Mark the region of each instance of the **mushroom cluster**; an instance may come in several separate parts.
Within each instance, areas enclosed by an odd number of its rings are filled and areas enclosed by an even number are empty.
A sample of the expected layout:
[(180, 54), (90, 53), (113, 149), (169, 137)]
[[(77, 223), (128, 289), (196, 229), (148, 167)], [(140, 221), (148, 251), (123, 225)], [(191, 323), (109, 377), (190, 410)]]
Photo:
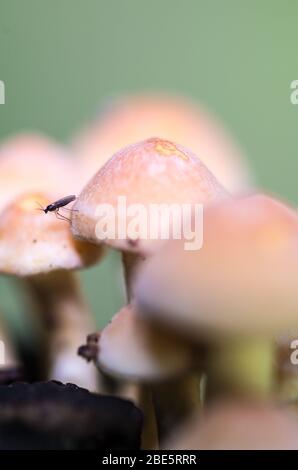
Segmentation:
[[(5, 358), (0, 365), (0, 448), (143, 449), (298, 449), (298, 424), (296, 411), (298, 400), (298, 375), (291, 361), (291, 345), (298, 330), (298, 288), (298, 214), (284, 203), (253, 189), (251, 176), (241, 152), (222, 128), (207, 112), (180, 98), (153, 95), (120, 98), (73, 139), (67, 148), (41, 135), (29, 133), (12, 137), (0, 144), (0, 274), (9, 276), (26, 295), (24, 316), (35, 341), (29, 355), (20, 346), (6, 315), (0, 315), (0, 338)], [(100, 263), (108, 249), (121, 254), (126, 300), (121, 308), (101, 330), (96, 329), (95, 318), (105, 314), (99, 300), (94, 313), (90, 310), (76, 271)], [(189, 233), (201, 240), (196, 248), (190, 248)]]

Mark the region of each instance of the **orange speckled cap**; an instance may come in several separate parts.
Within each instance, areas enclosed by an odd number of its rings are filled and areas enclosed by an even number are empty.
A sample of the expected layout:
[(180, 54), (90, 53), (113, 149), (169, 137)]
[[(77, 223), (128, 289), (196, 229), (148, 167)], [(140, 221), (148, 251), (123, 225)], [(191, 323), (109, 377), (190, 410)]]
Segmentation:
[(244, 157), (220, 122), (205, 109), (183, 98), (164, 94), (138, 94), (111, 100), (100, 115), (98, 119), (78, 135), (74, 143), (74, 150), (82, 163), (82, 171), (86, 173), (88, 179), (119, 149), (155, 135), (177, 142), (193, 151), (211, 171), (225, 188), (232, 192), (241, 191), (249, 186), (250, 176)]
[[(149, 211), (150, 204), (206, 204), (212, 201), (225, 196), (226, 192), (207, 168), (193, 153), (181, 146), (160, 138), (151, 138), (125, 148), (116, 153), (95, 175), (85, 187), (79, 196), (74, 206), (75, 211), (72, 215), (72, 230), (75, 237), (97, 243), (100, 230), (98, 223), (98, 207), (107, 203), (117, 210), (120, 196), (125, 198), (126, 207), (135, 204), (141, 204)], [(146, 250), (151, 240), (138, 240), (138, 246), (131, 246), (129, 239), (114, 239), (107, 237), (104, 242), (118, 249), (130, 251)], [(116, 228), (124, 219), (125, 233), (128, 233), (129, 217), (122, 213), (116, 212)]]
[(192, 360), (190, 348), (180, 341), (175, 338), (156, 329), (152, 330), (148, 324), (143, 319), (139, 317), (133, 306), (126, 306), (119, 311), (102, 331), (99, 338), (97, 362), (102, 369), (114, 376), (125, 380), (136, 381), (156, 381), (178, 375), (191, 367)]
[(44, 207), (53, 201), (50, 196), (32, 193), (26, 193), (9, 204), (2, 212), (0, 216), (0, 272), (20, 276), (26, 276), (50, 272), (56, 270), (69, 270), (82, 268), (92, 264), (98, 260), (102, 251), (101, 247), (74, 240), (71, 233), (69, 222), (57, 219), (53, 213), (46, 214), (37, 209), (39, 204)]
[(60, 198), (69, 194), (74, 194), (81, 189), (81, 185), (76, 167), (76, 163), (67, 152), (63, 146), (39, 134), (28, 133), (26, 134), (19, 134), (0, 143), (0, 210), (17, 196), (28, 191), (33, 191), (37, 192), (42, 191), (53, 193), (56, 199)]
[(205, 333), (218, 335), (225, 333), (266, 335), (298, 330), (298, 291), (297, 287), (298, 271), (298, 218), (296, 213), (275, 199), (260, 194), (240, 199), (220, 201), (206, 209), (204, 215), (204, 237), (202, 249), (195, 251), (185, 251), (183, 241), (170, 241), (158, 253), (145, 263), (136, 281), (135, 293), (138, 307), (142, 313), (156, 316), (174, 327), (184, 329), (186, 333), (199, 337)]

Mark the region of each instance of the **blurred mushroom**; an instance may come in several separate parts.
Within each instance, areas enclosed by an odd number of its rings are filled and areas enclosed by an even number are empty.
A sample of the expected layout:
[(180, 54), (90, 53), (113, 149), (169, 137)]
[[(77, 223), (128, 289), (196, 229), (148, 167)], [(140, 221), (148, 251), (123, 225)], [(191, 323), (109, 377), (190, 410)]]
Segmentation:
[(9, 386), (0, 386), (0, 450), (102, 450), (134, 450), (139, 448), (142, 422), (142, 414), (133, 404), (128, 401), (113, 397), (93, 394), (72, 384), (63, 385), (57, 382), (19, 383)]
[[(188, 150), (181, 146), (160, 138), (152, 138), (120, 150), (100, 169), (85, 187), (79, 196), (74, 206), (75, 210), (72, 214), (72, 230), (75, 237), (93, 243), (103, 243), (122, 252), (128, 300), (130, 302), (135, 272), (140, 262), (157, 250), (164, 241), (160, 236), (163, 220), (162, 213), (154, 220), (150, 218), (150, 206), (163, 207), (167, 205), (177, 205), (181, 208), (182, 204), (188, 204), (191, 210), (197, 204), (206, 204), (218, 198), (226, 196), (226, 192), (211, 173), (199, 159)], [(139, 235), (136, 239), (130, 232), (130, 218), (123, 207), (119, 207), (119, 196), (124, 199), (127, 210), (135, 204), (141, 205), (149, 216), (147, 228), (153, 229), (157, 235), (156, 239), (151, 239), (149, 234)], [(108, 206), (112, 209), (106, 216), (102, 225), (98, 209)], [(107, 226), (114, 224), (115, 230), (115, 236), (109, 236), (105, 231)], [(166, 221), (167, 227), (170, 231), (171, 221)], [(171, 382), (171, 393), (176, 393)], [(189, 402), (193, 403), (193, 391)], [(185, 376), (181, 379), (185, 384)], [(189, 387), (184, 390), (189, 393)]]
[(54, 200), (66, 195), (76, 193), (81, 187), (79, 176), (76, 166), (76, 161), (68, 153), (64, 147), (42, 135), (30, 133), (19, 134), (1, 142), (0, 143), (0, 211), (17, 196), (29, 191), (40, 192), (38, 191), (48, 192), (54, 196)]
[(296, 283), (298, 275), (298, 219), (296, 213), (272, 198), (260, 195), (240, 199), (221, 201), (206, 209), (204, 215), (204, 241), (202, 249), (197, 251), (185, 251), (183, 241), (172, 241), (146, 263), (138, 279), (136, 286), (137, 305), (143, 315), (161, 322), (192, 338), (205, 338), (210, 345), (207, 384), (209, 394), (226, 392), (254, 396), (266, 396), (273, 390), (274, 336), (298, 329), (298, 293)]
[(205, 109), (183, 98), (161, 94), (125, 96), (112, 101), (106, 110), (100, 114), (99, 118), (77, 136), (74, 143), (74, 150), (78, 155), (87, 179), (105, 163), (107, 159), (121, 148), (155, 135), (177, 142), (194, 151), (202, 160), (224, 187), (233, 192), (240, 191), (248, 187), (250, 179), (249, 171), (243, 156), (220, 122)]
[[(192, 367), (192, 352), (187, 344), (168, 332), (155, 328), (149, 323), (145, 321), (138, 315), (132, 305), (125, 307), (116, 314), (111, 321), (101, 332), (98, 336), (97, 345), (93, 357), (94, 362), (100, 369), (124, 383), (139, 384), (138, 393), (134, 398), (136, 402), (144, 411), (145, 419), (151, 420), (146, 430), (147, 434), (146, 445), (154, 448), (158, 445), (155, 437), (153, 415), (152, 410), (147, 408), (151, 406), (150, 391), (159, 385), (163, 386), (170, 381), (172, 385), (172, 395), (177, 397), (175, 392), (176, 382), (183, 382), (184, 388), (180, 388), (180, 401), (168, 397), (169, 390), (166, 386), (166, 400), (171, 401), (171, 418), (170, 423), (165, 423), (168, 429), (171, 425), (175, 426), (193, 410), (193, 405), (197, 406), (199, 391), (194, 392), (194, 384), (184, 378)], [(195, 396), (194, 402), (188, 400), (190, 392)], [(159, 438), (161, 433), (166, 434), (167, 429), (163, 429), (159, 427)], [(184, 381), (179, 381), (182, 375)], [(187, 387), (191, 386), (191, 391)], [(157, 398), (153, 395), (153, 400)]]
[(191, 367), (192, 357), (188, 346), (187, 346), (172, 335), (168, 335), (161, 329), (152, 329), (150, 323), (146, 322), (138, 315), (133, 306), (130, 305), (125, 307), (118, 312), (107, 326), (100, 333), (98, 341), (98, 348), (97, 363), (106, 371), (122, 379), (133, 382), (151, 383), (154, 381), (160, 381), (180, 374)]
[(297, 436), (298, 430), (298, 425), (297, 421), (289, 412), (272, 406), (267, 404), (233, 402), (235, 403), (218, 403), (208, 409), (202, 414), (194, 416), (190, 422), (170, 439), (165, 446), (166, 449), (177, 450), (298, 450), (298, 444)]
[(51, 202), (51, 197), (43, 194), (26, 193), (9, 204), (0, 214), (0, 272), (22, 278), (27, 281), (27, 286), (32, 292), (42, 314), (43, 330), (48, 340), (50, 368), (49, 377), (63, 381), (72, 381), (92, 390), (96, 390), (96, 376), (92, 368), (88, 368), (77, 356), (76, 352), (86, 335), (93, 327), (91, 316), (79, 288), (75, 275), (72, 271), (83, 268), (95, 262), (102, 255), (102, 248), (73, 240), (67, 221), (57, 219), (54, 214), (46, 214), (37, 210), (38, 204), (45, 206)]

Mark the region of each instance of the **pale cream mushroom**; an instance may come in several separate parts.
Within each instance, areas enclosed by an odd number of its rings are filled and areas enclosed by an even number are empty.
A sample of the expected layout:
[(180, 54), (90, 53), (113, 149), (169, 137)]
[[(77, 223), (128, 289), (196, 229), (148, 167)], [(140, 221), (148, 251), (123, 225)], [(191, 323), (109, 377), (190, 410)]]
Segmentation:
[(246, 394), (250, 396), (268, 396), (274, 389), (274, 337), (283, 333), (298, 331), (298, 292), (297, 288), (298, 268), (298, 219), (296, 213), (275, 199), (260, 195), (240, 199), (220, 201), (204, 211), (204, 242), (201, 250), (189, 252), (184, 249), (184, 241), (171, 241), (147, 262), (139, 276), (135, 290), (138, 307), (143, 315), (161, 322), (195, 340), (205, 338), (210, 347), (208, 368), (209, 392)]
[(53, 195), (54, 200), (58, 199), (69, 194), (76, 194), (81, 188), (81, 184), (75, 161), (64, 147), (56, 142), (40, 134), (34, 133), (23, 133), (11, 137), (1, 142), (0, 143), (0, 211), (11, 201), (17, 196), (27, 191), (44, 192), (48, 192)]
[(117, 98), (111, 101), (109, 106), (100, 114), (98, 119), (93, 122), (76, 137), (73, 145), (74, 151), (78, 156), (87, 179), (105, 163), (119, 149), (152, 136), (159, 136), (181, 144), (193, 150), (221, 183), (232, 192), (237, 192), (247, 188), (250, 184), (251, 176), (242, 153), (219, 121), (203, 107), (199, 106), (184, 98), (162, 94), (140, 94)]
[[(188, 344), (180, 340), (176, 337), (161, 329), (157, 329), (140, 317), (133, 306), (129, 305), (120, 310), (112, 319), (110, 323), (98, 334), (97, 345), (93, 358), (100, 370), (115, 378), (122, 383), (140, 385), (134, 388), (131, 396), (131, 386), (127, 396), (127, 388), (122, 386), (121, 394), (133, 399), (144, 410), (146, 435), (145, 446), (156, 447), (157, 443), (154, 419), (154, 413), (151, 408), (150, 391), (165, 384), (172, 383), (172, 395), (177, 398), (176, 392), (177, 382), (180, 383), (180, 401), (171, 400), (168, 386), (165, 391), (164, 400), (170, 403), (167, 415), (168, 422), (163, 425), (167, 428), (176, 426), (190, 414), (197, 405), (199, 393), (199, 381), (194, 379), (194, 374), (186, 374), (192, 370), (192, 352)], [(153, 404), (160, 406), (162, 398), (160, 393), (153, 393)], [(193, 401), (189, 400), (189, 394), (195, 395)], [(193, 389), (197, 386), (196, 395)], [(182, 391), (181, 382), (185, 386)], [(166, 432), (163, 428), (158, 432)]]
[(166, 443), (165, 448), (173, 450), (298, 450), (298, 423), (296, 418), (292, 414), (285, 410), (277, 408), (270, 404), (245, 402), (216, 403), (209, 409), (199, 415), (193, 416), (192, 420), (179, 431)]
[[(160, 138), (151, 138), (120, 150), (98, 171), (81, 192), (74, 205), (75, 210), (72, 214), (72, 232), (76, 238), (95, 243), (104, 243), (113, 248), (122, 252), (128, 289), (128, 295), (130, 299), (130, 285), (134, 271), (139, 261), (154, 252), (161, 243), (159, 236), (164, 221), (161, 214), (155, 218), (149, 216), (151, 207), (158, 207), (187, 204), (193, 210), (196, 204), (205, 204), (228, 195), (213, 175), (199, 159), (190, 151), (181, 146)], [(139, 231), (132, 226), (132, 221), (138, 217), (138, 213), (129, 215), (129, 209), (138, 204), (149, 217), (146, 231), (142, 226)], [(115, 227), (115, 235), (110, 235), (110, 229)], [(171, 222), (167, 222), (171, 239)], [(106, 212), (107, 204), (112, 209)], [(155, 239), (150, 235), (155, 232)]]
[(192, 359), (189, 347), (182, 342), (173, 339), (173, 335), (168, 335), (161, 329), (157, 330), (151, 329), (149, 324), (140, 317), (132, 305), (123, 308), (113, 317), (111, 321), (102, 331), (99, 336), (99, 340), (97, 362), (105, 371), (122, 379), (133, 382), (145, 382), (150, 383), (154, 381), (160, 381), (182, 373), (191, 366)]
[(73, 382), (92, 390), (97, 390), (96, 375), (91, 367), (86, 366), (77, 356), (77, 348), (93, 326), (90, 314), (81, 293), (74, 271), (85, 267), (97, 261), (102, 253), (102, 248), (74, 240), (71, 234), (68, 220), (59, 220), (54, 213), (46, 214), (38, 210), (38, 204), (44, 207), (52, 202), (52, 196), (39, 193), (26, 193), (9, 204), (0, 214), (0, 272), (6, 274), (17, 276), (26, 280), (28, 289), (32, 291), (35, 301), (39, 304), (42, 317), (44, 333), (48, 336), (49, 357), (50, 365), (49, 377), (64, 382)]

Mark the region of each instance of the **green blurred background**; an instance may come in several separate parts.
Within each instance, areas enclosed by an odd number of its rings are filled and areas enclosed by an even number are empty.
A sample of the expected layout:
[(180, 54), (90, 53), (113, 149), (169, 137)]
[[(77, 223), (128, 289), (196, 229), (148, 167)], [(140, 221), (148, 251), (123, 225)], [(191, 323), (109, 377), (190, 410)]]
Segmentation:
[[(297, 0), (210, 0), (21, 0), (0, 0), (0, 78), (6, 84), (6, 104), (0, 107), (0, 137), (25, 129), (38, 129), (66, 142), (98, 109), (102, 100), (123, 92), (162, 90), (181, 93), (204, 103), (222, 120), (238, 141), (246, 153), (260, 186), (298, 205), (297, 173), (298, 165), (296, 146), (298, 119), (298, 107), (290, 103), (290, 83), (298, 77), (298, 30), (297, 26), (298, 4)], [(86, 289), (100, 327), (118, 309), (122, 302), (117, 254), (111, 254), (103, 263), (82, 275)], [(0, 281), (0, 306), (21, 325), (20, 303), (10, 282), (2, 277)]]

